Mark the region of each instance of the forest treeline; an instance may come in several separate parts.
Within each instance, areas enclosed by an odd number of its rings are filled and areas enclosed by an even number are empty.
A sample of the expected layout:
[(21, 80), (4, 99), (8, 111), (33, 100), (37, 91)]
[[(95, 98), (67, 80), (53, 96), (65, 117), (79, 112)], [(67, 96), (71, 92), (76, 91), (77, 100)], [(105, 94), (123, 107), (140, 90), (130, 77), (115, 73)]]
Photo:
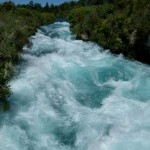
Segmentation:
[(20, 54), (22, 47), (26, 44), (30, 45), (28, 38), (35, 33), (37, 28), (42, 25), (47, 24), (54, 22), (55, 18), (64, 18), (68, 20), (71, 24), (71, 29), (73, 33), (77, 35), (77, 38), (93, 41), (99, 44), (105, 48), (116, 54), (120, 54), (121, 53), (125, 56), (130, 59), (135, 59), (142, 62), (150, 64), (150, 4), (149, 0), (80, 0), (77, 2), (73, 1), (64, 3), (58, 6), (51, 4), (46, 3), (45, 6), (41, 6), (41, 4), (30, 1), (29, 4), (23, 5), (16, 5), (11, 1), (0, 4), (0, 106), (4, 109), (2, 110), (7, 110), (9, 107), (7, 100), (11, 93), (10, 86), (9, 88), (8, 83), (13, 75), (13, 67), (17, 64), (20, 59)]

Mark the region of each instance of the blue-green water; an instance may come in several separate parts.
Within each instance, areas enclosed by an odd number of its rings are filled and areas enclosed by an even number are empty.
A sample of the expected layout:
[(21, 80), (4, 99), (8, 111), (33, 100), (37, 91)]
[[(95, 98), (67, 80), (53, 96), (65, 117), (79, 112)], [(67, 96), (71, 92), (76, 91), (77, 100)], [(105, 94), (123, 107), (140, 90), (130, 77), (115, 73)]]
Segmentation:
[(6, 113), (0, 113), (0, 150), (150, 150), (150, 67), (137, 62), (133, 62), (126, 60), (121, 56), (113, 56), (107, 51), (103, 52), (101, 47), (91, 42), (84, 42), (80, 40), (75, 40), (70, 32), (68, 23), (56, 23), (51, 25), (42, 27), (31, 39), (33, 43), (33, 47), (29, 49), (25, 47), (23, 55), (23, 62), (17, 68), (19, 71), (18, 76), (10, 82), (13, 93), (9, 100), (12, 108)]

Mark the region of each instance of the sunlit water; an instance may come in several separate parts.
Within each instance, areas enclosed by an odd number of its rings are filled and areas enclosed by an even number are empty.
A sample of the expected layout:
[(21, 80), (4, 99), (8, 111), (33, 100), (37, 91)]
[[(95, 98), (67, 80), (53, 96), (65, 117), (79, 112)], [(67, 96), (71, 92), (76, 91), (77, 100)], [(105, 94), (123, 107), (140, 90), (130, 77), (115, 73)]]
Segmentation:
[(12, 108), (6, 113), (0, 112), (0, 150), (150, 150), (150, 68), (142, 64), (126, 60), (120, 56), (117, 57), (112, 55), (107, 51), (103, 52), (102, 48), (91, 42), (84, 42), (80, 40), (75, 40), (70, 32), (68, 23), (56, 23), (51, 25), (42, 27), (31, 39), (33, 43), (33, 48), (24, 48), (23, 60), (17, 68), (18, 72), (18, 76), (10, 83), (13, 93), (9, 100)]

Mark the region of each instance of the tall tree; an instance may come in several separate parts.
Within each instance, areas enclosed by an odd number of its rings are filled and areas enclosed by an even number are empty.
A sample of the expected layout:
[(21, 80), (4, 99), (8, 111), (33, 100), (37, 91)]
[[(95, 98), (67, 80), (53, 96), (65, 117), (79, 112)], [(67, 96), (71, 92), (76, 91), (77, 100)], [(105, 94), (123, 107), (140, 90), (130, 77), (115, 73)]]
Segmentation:
[(44, 11), (49, 11), (50, 10), (50, 6), (49, 5), (47, 1), (44, 7)]

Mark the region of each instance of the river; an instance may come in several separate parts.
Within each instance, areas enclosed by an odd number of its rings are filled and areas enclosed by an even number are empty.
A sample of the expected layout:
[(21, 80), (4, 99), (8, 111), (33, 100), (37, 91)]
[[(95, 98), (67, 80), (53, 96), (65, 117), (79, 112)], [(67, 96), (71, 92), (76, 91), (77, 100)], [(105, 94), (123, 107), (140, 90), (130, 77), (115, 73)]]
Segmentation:
[(17, 75), (10, 83), (13, 93), (9, 100), (11, 107), (9, 111), (5, 113), (0, 112), (0, 150), (150, 150), (150, 67), (135, 61), (131, 61), (124, 59), (122, 55), (118, 56), (112, 55), (108, 50), (104, 52), (103, 48), (91, 42), (84, 42), (76, 39), (71, 33), (69, 27), (69, 23), (57, 23), (41, 27), (35, 35), (30, 38), (33, 43), (32, 48), (24, 47), (22, 56), (23, 60), (16, 68)]

